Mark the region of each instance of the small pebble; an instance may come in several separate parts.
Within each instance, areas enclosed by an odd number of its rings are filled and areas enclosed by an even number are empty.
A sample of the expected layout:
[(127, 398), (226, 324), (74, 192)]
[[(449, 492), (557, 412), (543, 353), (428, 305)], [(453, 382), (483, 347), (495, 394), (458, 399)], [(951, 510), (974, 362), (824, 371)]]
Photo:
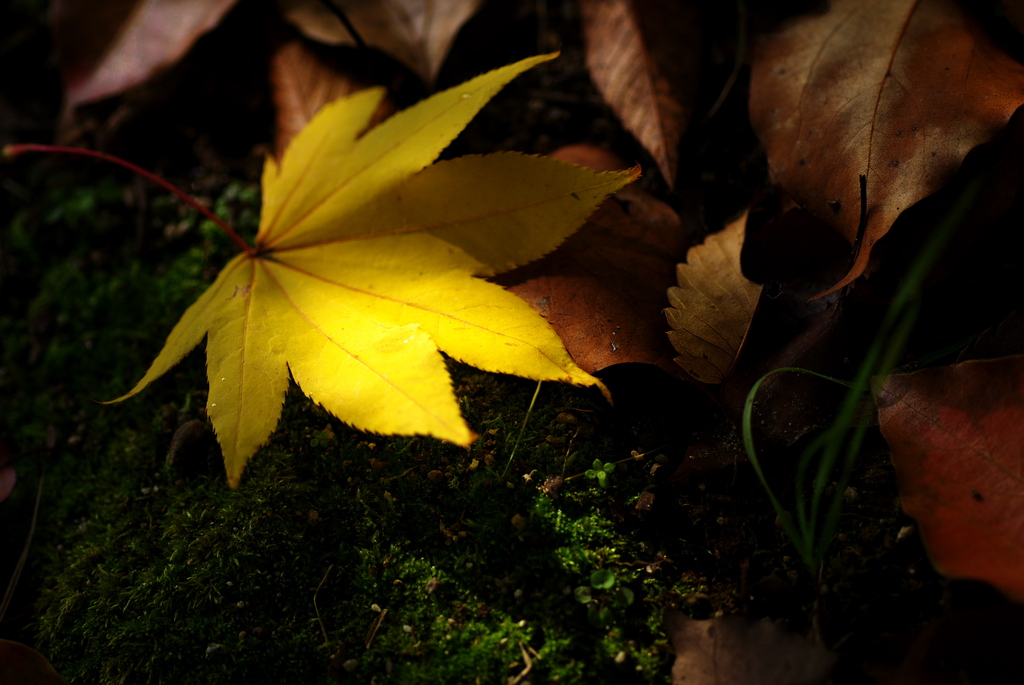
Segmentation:
[(915, 526), (911, 525), (907, 525), (900, 528), (896, 538), (897, 542), (901, 541), (909, 537), (914, 534), (916, 530)]

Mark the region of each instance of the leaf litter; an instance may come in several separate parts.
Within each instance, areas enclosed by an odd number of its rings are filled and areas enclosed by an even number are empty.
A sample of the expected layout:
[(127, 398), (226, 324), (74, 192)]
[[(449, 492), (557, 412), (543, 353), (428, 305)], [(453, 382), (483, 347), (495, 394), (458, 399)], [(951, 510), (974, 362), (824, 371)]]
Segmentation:
[[(763, 38), (761, 51), (755, 55), (752, 89), (751, 115), (767, 150), (779, 196), (788, 193), (821, 220), (831, 225), (856, 252), (842, 274), (825, 284), (820, 266), (812, 263), (814, 258), (792, 261), (784, 277), (762, 278), (769, 294), (750, 327), (750, 338), (715, 397), (729, 415), (750, 384), (764, 372), (800, 359), (799, 365), (814, 367), (816, 359), (841, 370), (830, 372), (838, 376), (851, 376), (850, 362), (843, 360), (857, 344), (844, 342), (866, 319), (857, 309), (866, 303), (877, 308), (880, 301), (891, 294), (886, 289), (887, 258), (891, 264), (891, 254), (882, 249), (887, 243), (877, 243), (909, 205), (935, 191), (954, 175), (968, 151), (993, 138), (1014, 109), (1019, 83), (1002, 89), (994, 98), (963, 96), (970, 106), (981, 106), (962, 118), (967, 124), (965, 131), (950, 131), (942, 123), (936, 136), (924, 136), (916, 119), (949, 113), (945, 104), (925, 104), (925, 115), (919, 109), (898, 106), (900, 97), (891, 97), (891, 87), (897, 76), (911, 85), (935, 81), (933, 63), (922, 67), (922, 58), (938, 54), (925, 48), (932, 39), (927, 34), (935, 25), (946, 25), (955, 39), (948, 46), (960, 45), (963, 40), (973, 40), (981, 58), (975, 65), (995, 65), (992, 78), (962, 78), (963, 92), (975, 92), (970, 88), (1000, 80), (1000, 70), (1016, 73), (1021, 68), (994, 47), (986, 32), (969, 17), (948, 2), (895, 3), (887, 11), (902, 12), (909, 29), (897, 40), (897, 48), (891, 46), (888, 53), (868, 41), (893, 37), (887, 32), (895, 22), (883, 21), (881, 13), (871, 17), (871, 7), (855, 8), (851, 4), (837, 3), (830, 14), (798, 17), (773, 36)], [(867, 128), (885, 132), (891, 127), (891, 138), (876, 135), (878, 146), (858, 147), (856, 138), (849, 145), (808, 145), (806, 141), (823, 134), (816, 125), (802, 128), (783, 125), (777, 130), (772, 128), (778, 121), (765, 125), (765, 118), (798, 113), (805, 124), (841, 112), (862, 123), (867, 120)], [(853, 79), (822, 78), (822, 73), (805, 73), (807, 47), (821, 46), (825, 57), (818, 66), (843, 69), (842, 58), (836, 55), (836, 48), (851, 45), (873, 59), (888, 54), (896, 68), (883, 74), (878, 68), (865, 69)], [(810, 406), (813, 410), (835, 405), (834, 402), (810, 402), (811, 395), (797, 386), (780, 383), (776, 386), (770, 412), (766, 417), (769, 433), (776, 428), (771, 424), (787, 423), (787, 418), (798, 418)], [(789, 84), (796, 83), (812, 96), (795, 107), (786, 99), (788, 83), (777, 81), (778, 74), (771, 69), (794, 71), (797, 75)], [(853, 83), (855, 92), (875, 92), (878, 107), (865, 118), (859, 99), (853, 98), (849, 107), (836, 105), (851, 93), (842, 89)], [(820, 308), (800, 307), (801, 298), (827, 288), (837, 291)], [(904, 159), (917, 160), (922, 155), (937, 152), (930, 144), (940, 142), (942, 163), (932, 168), (928, 164), (904, 163)], [(891, 152), (901, 158), (884, 171), (879, 164), (861, 164), (864, 153), (877, 161)], [(862, 130), (860, 124), (844, 128), (848, 122), (842, 116), (835, 120), (840, 123), (836, 135), (843, 141), (850, 131)], [(951, 408), (930, 400), (920, 405), (923, 415)], [(883, 387), (902, 387), (904, 375), (879, 380)], [(571, 330), (582, 314), (567, 317), (558, 329), (561, 331)], [(837, 545), (834, 552), (837, 564), (840, 558), (850, 562), (846, 547)], [(947, 92), (956, 97), (957, 89), (931, 88), (930, 94), (942, 98)], [(1005, 443), (1014, 443), (1014, 431), (987, 431), (1004, 438)], [(282, 253), (297, 252), (308, 246), (283, 243)], [(823, 42), (815, 32), (823, 26), (835, 28)], [(803, 435), (804, 429), (791, 431), (783, 442), (787, 444)], [(853, 297), (837, 289), (845, 283), (853, 283)], [(844, 173), (821, 173), (822, 165), (830, 164)], [(857, 187), (858, 171), (864, 174), (866, 194)], [(875, 77), (874, 88), (857, 91), (863, 83)], [(265, 272), (279, 274), (279, 264), (269, 264)], [(919, 515), (925, 522), (934, 512), (927, 508)], [(863, 30), (876, 21), (883, 30)], [(919, 444), (904, 452), (914, 453), (926, 448)], [(949, 404), (970, 413), (972, 406)], [(910, 420), (899, 414), (897, 423), (909, 424)], [(783, 412), (778, 407), (792, 402), (793, 408)], [(866, 216), (859, 215), (860, 204), (864, 200)], [(819, 284), (818, 291), (808, 292), (809, 284)], [(862, 273), (872, 275), (871, 281), (856, 277)], [(765, 211), (755, 203), (751, 212)], [(838, 192), (829, 183), (839, 183), (842, 187)], [(764, 236), (769, 248), (774, 247), (769, 236)], [(635, 9), (644, 3), (635, 2), (627, 4)], [(871, 539), (867, 530), (862, 533), (864, 541)], [(857, 19), (843, 23), (842, 15)], [(671, 198), (674, 206), (680, 206), (678, 197)], [(901, 528), (897, 541), (906, 539)], [(965, 524), (964, 520), (953, 521), (957, 527)], [(978, 399), (974, 389), (966, 395)], [(994, 449), (985, 453), (992, 457), (998, 453)], [(692, 511), (698, 520), (702, 509)], [(967, 572), (968, 577), (979, 577), (974, 571)], [(656, 150), (648, 146), (650, 154), (657, 156)], [(718, 517), (726, 525), (729, 516)], [(908, 574), (918, 567), (912, 563)], [(963, 70), (963, 61), (954, 65)], [(830, 572), (833, 577), (839, 572), (833, 568)], [(947, 139), (957, 144), (945, 146)], [(946, 569), (936, 557), (938, 567)], [(660, 57), (655, 49), (650, 56)], [(997, 556), (991, 548), (985, 552)], [(245, 279), (239, 281), (244, 291)], [(971, 383), (963, 383), (963, 387), (972, 387)], [(814, 167), (801, 171), (798, 167)]]

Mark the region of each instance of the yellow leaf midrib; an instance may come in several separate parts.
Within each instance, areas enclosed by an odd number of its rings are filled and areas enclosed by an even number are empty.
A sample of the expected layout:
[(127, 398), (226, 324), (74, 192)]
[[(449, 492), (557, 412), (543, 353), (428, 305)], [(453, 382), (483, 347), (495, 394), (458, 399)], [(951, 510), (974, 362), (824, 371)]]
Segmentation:
[[(246, 364), (250, 331), (250, 319), (253, 303), (257, 295), (256, 284), (256, 270), (252, 268), (249, 286), (249, 295), (246, 299), (245, 312), (243, 323), (243, 335), (242, 340), (238, 390), (237, 395), (237, 405), (238, 409), (235, 413), (236, 419), (234, 429), (234, 454), (240, 454), (242, 447), (242, 408), (244, 404), (244, 392), (246, 376)], [(259, 265), (260, 261), (257, 257), (252, 260)]]
[[(329, 132), (325, 131), (321, 137), (314, 153), (311, 157), (308, 163), (299, 175), (284, 199), (278, 207), (274, 217), (269, 223), (266, 231), (266, 235), (273, 236), (273, 231), (281, 217), (313, 168), (316, 162), (326, 149), (326, 146), (322, 143), (328, 136)], [(265, 246), (260, 246), (257, 238), (257, 248), (261, 250), (269, 249), (274, 245), (274, 241)], [(284, 158), (282, 158), (282, 164), (278, 168), (278, 175), (283, 167)], [(300, 138), (302, 134), (301, 130), (296, 139)]]

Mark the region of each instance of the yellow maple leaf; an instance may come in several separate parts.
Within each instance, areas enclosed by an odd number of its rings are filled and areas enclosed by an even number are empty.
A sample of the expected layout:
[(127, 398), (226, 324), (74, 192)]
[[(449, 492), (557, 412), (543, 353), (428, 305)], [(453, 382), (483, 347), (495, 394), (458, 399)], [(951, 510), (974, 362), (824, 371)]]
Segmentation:
[(543, 55), (505, 66), (438, 94), (393, 116), (360, 137), (384, 93), (379, 89), (366, 90), (326, 106), (290, 144), (279, 167), (268, 158), (263, 175), (263, 208), (255, 246), (232, 259), (205, 293), (183, 315), (143, 379), (117, 402), (137, 393), (176, 364), (206, 336), (209, 395), (207, 409), (223, 451), (230, 486), (237, 487), (246, 461), (268, 440), (279, 419), (290, 375), (306, 395), (342, 420), (362, 430), (385, 434), (425, 434), (466, 446), (476, 437), (461, 416), (441, 352), (484, 370), (606, 388), (575, 364), (548, 323), (518, 297), (482, 279), (544, 255), (570, 235), (605, 197), (637, 177), (638, 171), (599, 173), (543, 157), (504, 152), (431, 163), (489, 99), (517, 74), (556, 55)]

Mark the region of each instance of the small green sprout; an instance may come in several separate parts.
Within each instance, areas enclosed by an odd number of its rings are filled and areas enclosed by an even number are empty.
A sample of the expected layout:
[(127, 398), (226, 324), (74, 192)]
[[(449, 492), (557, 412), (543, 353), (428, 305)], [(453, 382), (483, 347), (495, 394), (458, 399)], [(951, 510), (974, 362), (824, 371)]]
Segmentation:
[(593, 468), (589, 469), (584, 473), (586, 477), (592, 479), (596, 478), (599, 484), (602, 489), (607, 489), (608, 485), (608, 475), (614, 472), (616, 468), (616, 464), (612, 462), (603, 463), (600, 459), (595, 459), (593, 463)]
[(610, 570), (602, 569), (593, 572), (590, 577), (590, 584), (577, 587), (573, 593), (576, 600), (582, 604), (587, 605), (587, 614), (588, 620), (594, 627), (603, 628), (610, 624), (613, 616), (613, 608), (624, 609), (632, 604), (635, 598), (633, 591), (626, 587), (620, 587), (609, 594), (594, 595), (593, 590), (609, 591), (616, 586), (616, 577)]

